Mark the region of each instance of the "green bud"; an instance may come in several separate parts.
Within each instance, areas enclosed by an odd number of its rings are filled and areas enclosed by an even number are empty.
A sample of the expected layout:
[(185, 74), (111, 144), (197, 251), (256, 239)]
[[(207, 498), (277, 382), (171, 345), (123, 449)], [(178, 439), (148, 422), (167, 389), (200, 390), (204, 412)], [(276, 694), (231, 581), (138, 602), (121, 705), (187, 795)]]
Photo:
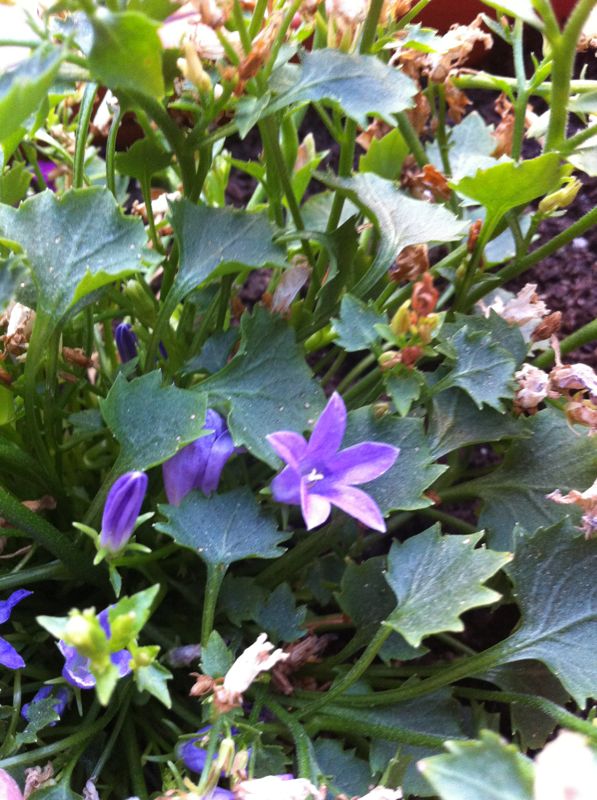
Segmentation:
[(568, 178), (563, 186), (558, 190), (548, 195), (541, 200), (538, 207), (540, 213), (545, 214), (549, 214), (562, 208), (569, 206), (575, 199), (582, 185), (581, 181), (577, 179)]
[(125, 284), (124, 293), (128, 299), (130, 299), (134, 307), (135, 314), (143, 323), (146, 327), (153, 327), (156, 319), (156, 304), (151, 295), (149, 288), (142, 286), (138, 279), (131, 279)]
[(64, 631), (64, 641), (69, 645), (74, 646), (83, 657), (101, 660), (108, 651), (108, 644), (106, 636), (95, 614), (94, 609), (88, 609), (83, 612), (77, 611), (72, 612)]

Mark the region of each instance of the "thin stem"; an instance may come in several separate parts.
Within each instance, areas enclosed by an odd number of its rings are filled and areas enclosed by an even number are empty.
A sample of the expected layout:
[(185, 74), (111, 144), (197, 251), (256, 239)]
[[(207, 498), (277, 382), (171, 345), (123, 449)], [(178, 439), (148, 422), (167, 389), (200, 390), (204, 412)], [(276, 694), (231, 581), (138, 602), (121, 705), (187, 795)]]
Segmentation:
[(318, 714), (309, 722), (309, 728), (313, 727), (317, 729), (334, 732), (365, 736), (372, 739), (381, 739), (394, 742), (401, 742), (412, 746), (441, 748), (445, 741), (442, 737), (426, 734), (403, 728), (393, 724), (355, 720), (351, 717), (343, 719), (341, 715), (341, 709), (337, 709), (339, 715), (329, 714)]
[(521, 154), (524, 135), (526, 111), (528, 96), (526, 85), (526, 77), (524, 61), (523, 42), (523, 25), (522, 20), (518, 18), (515, 22), (514, 29), (513, 48), (515, 72), (517, 83), (517, 95), (515, 105), (515, 123), (512, 141), (512, 156), (515, 160), (519, 159)]
[(98, 86), (96, 83), (87, 83), (81, 103), (76, 134), (76, 140), (73, 171), (73, 188), (82, 188), (85, 178), (84, 170), (85, 154), (90, 122)]
[(9, 748), (13, 750), (14, 737), (20, 717), (22, 699), (21, 684), (21, 670), (17, 669), (14, 674), (12, 708), (10, 720), (0, 752), (0, 757), (5, 755)]
[(418, 510), (418, 513), (430, 519), (438, 522), (463, 534), (470, 534), (478, 531), (477, 527), (458, 518), (453, 515), (438, 510), (434, 508), (426, 508)]
[(374, 42), (380, 15), (384, 4), (384, 0), (372, 0), (363, 28), (359, 49), (360, 54), (365, 54), (369, 53)]
[(593, 124), (588, 126), (573, 136), (569, 137), (561, 146), (560, 151), (564, 154), (570, 154), (579, 146), (589, 139), (597, 136), (597, 124)]
[(370, 354), (365, 357), (342, 379), (337, 388), (337, 392), (341, 394), (350, 387), (353, 382), (365, 371), (377, 361), (375, 354)]
[(46, 564), (30, 567), (0, 577), (0, 591), (6, 591), (39, 582), (50, 580), (62, 580), (67, 576), (68, 572), (60, 561), (53, 561)]
[[(594, 341), (597, 340), (597, 320), (593, 320), (583, 326), (560, 342), (560, 348), (563, 355)], [(550, 349), (543, 352), (533, 363), (540, 368), (545, 368), (551, 365), (555, 359), (555, 355), (554, 350)]]
[(207, 563), (207, 577), (205, 589), (202, 615), (201, 642), (202, 647), (206, 647), (213, 629), (217, 602), (223, 579), (226, 573), (226, 566), (223, 564), (217, 564)]
[(306, 534), (302, 540), (293, 549), (288, 551), (282, 556), (278, 558), (269, 566), (262, 570), (257, 579), (259, 583), (271, 589), (303, 567), (307, 565), (317, 556), (332, 548), (335, 538), (336, 527), (334, 523), (320, 530)]
[[(505, 89), (517, 90), (517, 78), (487, 74), (483, 72), (472, 74), (463, 74), (450, 78), (456, 87), (463, 89), (480, 89), (492, 91), (501, 91)], [(570, 85), (570, 91), (574, 94), (583, 94), (597, 91), (597, 80), (571, 80)], [(554, 86), (551, 82), (545, 81), (538, 84), (533, 83), (529, 88), (529, 94), (547, 99), (550, 95)]]
[(310, 741), (305, 731), (298, 721), (296, 717), (287, 712), (282, 706), (269, 697), (266, 702), (266, 705), (272, 712), (286, 727), (294, 740), (296, 753), (298, 772), (299, 776), (312, 780), (316, 778), (312, 773), (312, 765), (309, 746)]
[(124, 721), (123, 736), (132, 788), (135, 795), (142, 800), (147, 800), (148, 796), (148, 792), (143, 773), (141, 758), (133, 717), (130, 713)]
[(429, 162), (425, 149), (420, 140), (416, 132), (412, 126), (405, 112), (401, 112), (396, 115), (398, 128), (406, 142), (419, 167), (425, 166)]

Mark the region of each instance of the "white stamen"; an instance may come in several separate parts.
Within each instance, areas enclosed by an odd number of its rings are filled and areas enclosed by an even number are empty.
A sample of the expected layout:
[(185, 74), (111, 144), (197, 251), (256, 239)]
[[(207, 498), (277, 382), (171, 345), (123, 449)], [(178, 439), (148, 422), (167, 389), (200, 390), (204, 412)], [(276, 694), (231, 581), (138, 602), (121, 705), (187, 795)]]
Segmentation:
[(312, 482), (316, 482), (324, 479), (324, 475), (318, 472), (317, 471), (314, 467), (307, 477), (307, 481)]

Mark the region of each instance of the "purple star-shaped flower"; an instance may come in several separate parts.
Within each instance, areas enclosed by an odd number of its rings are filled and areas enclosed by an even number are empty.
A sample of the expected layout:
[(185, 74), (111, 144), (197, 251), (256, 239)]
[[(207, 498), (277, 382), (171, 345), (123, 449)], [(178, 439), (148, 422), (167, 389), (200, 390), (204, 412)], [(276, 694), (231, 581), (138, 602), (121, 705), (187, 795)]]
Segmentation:
[[(0, 665), (4, 666), (10, 669), (20, 669), (25, 667), (25, 663), (23, 659), (13, 646), (0, 636)], [(12, 610), (16, 604), (26, 597), (33, 593), (27, 590), (22, 589), (14, 592), (4, 601), (0, 601), (0, 623), (7, 622), (11, 616)]]
[[(57, 644), (60, 651), (65, 659), (62, 675), (71, 685), (83, 689), (90, 689), (95, 686), (96, 680), (90, 669), (90, 659), (80, 655), (75, 647), (68, 644), (61, 639)], [(121, 679), (131, 672), (131, 655), (129, 651), (124, 649), (110, 655), (112, 663), (117, 667)], [(109, 607), (98, 614), (99, 622), (107, 637), (110, 638), (111, 632), (108, 616)]]
[(311, 530), (325, 522), (330, 514), (333, 504), (372, 529), (385, 532), (386, 526), (378, 505), (367, 493), (355, 488), (355, 484), (367, 483), (384, 474), (394, 463), (399, 454), (399, 449), (389, 444), (370, 442), (364, 442), (342, 450), (339, 449), (345, 432), (347, 415), (344, 401), (338, 393), (333, 393), (315, 426), (308, 443), (300, 434), (289, 431), (281, 431), (268, 435), (267, 439), (274, 450), (287, 465), (271, 484), (274, 499), (279, 502), (300, 505), (307, 529)]

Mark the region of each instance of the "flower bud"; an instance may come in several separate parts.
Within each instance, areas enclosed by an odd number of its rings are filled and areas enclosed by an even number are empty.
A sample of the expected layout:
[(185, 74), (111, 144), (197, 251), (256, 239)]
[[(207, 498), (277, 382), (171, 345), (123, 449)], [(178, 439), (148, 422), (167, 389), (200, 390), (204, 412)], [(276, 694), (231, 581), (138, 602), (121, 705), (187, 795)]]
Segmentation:
[(405, 334), (409, 331), (411, 319), (410, 308), (410, 301), (405, 301), (400, 307), (394, 315), (390, 323), (390, 327), (393, 333), (397, 336)]
[(131, 536), (144, 499), (148, 483), (148, 478), (144, 473), (136, 471), (123, 474), (113, 485), (108, 494), (104, 508), (100, 541), (101, 546), (110, 552), (116, 553), (123, 547)]
[(184, 46), (185, 57), (177, 60), (177, 65), (186, 79), (193, 83), (200, 92), (211, 92), (212, 88), (211, 79), (204, 69), (193, 43), (187, 41)]
[(120, 323), (115, 330), (115, 340), (119, 355), (122, 363), (126, 363), (137, 356), (137, 338), (130, 324), (126, 323)]
[(387, 371), (391, 369), (401, 362), (401, 356), (399, 352), (393, 350), (389, 350), (381, 354), (378, 359), (378, 363), (382, 372)]
[(68, 646), (75, 647), (80, 654), (87, 658), (97, 655), (106, 649), (106, 636), (95, 616), (93, 609), (88, 609), (84, 612), (76, 611), (72, 612), (64, 630), (63, 639)]
[(23, 796), (18, 785), (9, 773), (2, 769), (0, 769), (0, 800), (23, 800)]
[(541, 214), (548, 214), (568, 206), (574, 201), (582, 185), (581, 181), (577, 179), (569, 179), (567, 183), (560, 189), (548, 195), (541, 200), (538, 207)]
[(231, 771), (235, 755), (235, 747), (234, 740), (229, 737), (225, 737), (220, 744), (219, 751), (214, 766), (214, 768), (218, 775), (221, 773), (228, 775)]
[(139, 281), (135, 279), (131, 279), (126, 284), (124, 288), (124, 295), (133, 303), (136, 317), (141, 320), (146, 327), (153, 327), (156, 319), (156, 306), (155, 301), (151, 298), (151, 293), (148, 287), (144, 288)]

